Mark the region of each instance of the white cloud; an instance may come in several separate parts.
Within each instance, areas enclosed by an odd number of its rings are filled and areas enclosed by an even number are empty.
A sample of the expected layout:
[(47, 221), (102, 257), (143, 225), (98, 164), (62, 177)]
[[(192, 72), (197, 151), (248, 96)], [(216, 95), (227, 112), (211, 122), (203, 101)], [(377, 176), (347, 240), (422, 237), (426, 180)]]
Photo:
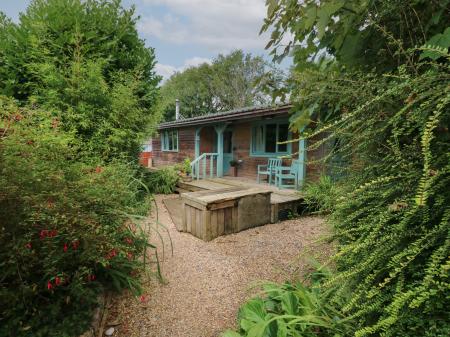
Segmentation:
[(177, 71), (177, 68), (173, 66), (169, 65), (165, 65), (160, 63), (157, 63), (155, 66), (155, 72), (159, 75), (163, 77), (163, 81), (167, 79), (174, 73)]
[(195, 67), (205, 63), (211, 64), (211, 60), (207, 58), (198, 57), (194, 57), (184, 61), (184, 64), (180, 67), (174, 67), (174, 66), (157, 63), (155, 67), (155, 70), (157, 74), (163, 77), (163, 82), (176, 72), (180, 72), (190, 67)]
[(162, 5), (168, 8), (170, 14), (160, 17), (151, 16), (142, 18), (139, 28), (142, 33), (150, 37), (155, 37), (164, 41), (181, 45), (185, 44), (198, 45), (206, 47), (215, 52), (227, 52), (234, 49), (263, 49), (268, 40), (267, 35), (259, 37), (259, 32), (266, 14), (265, 0), (141, 0), (146, 4), (152, 6)]

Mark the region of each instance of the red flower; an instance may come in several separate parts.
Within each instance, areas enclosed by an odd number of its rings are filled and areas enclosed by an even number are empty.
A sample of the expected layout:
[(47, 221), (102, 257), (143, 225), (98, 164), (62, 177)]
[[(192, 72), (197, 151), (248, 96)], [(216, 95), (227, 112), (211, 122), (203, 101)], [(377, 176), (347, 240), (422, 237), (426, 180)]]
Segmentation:
[(47, 285), (47, 289), (50, 290), (54, 287), (53, 286), (51, 282), (52, 281), (48, 281)]
[(103, 170), (103, 168), (99, 166), (98, 165), (95, 169), (96, 174), (97, 173), (101, 173)]
[(133, 257), (133, 254), (130, 252), (128, 252), (127, 255), (128, 259), (131, 261)]
[(41, 230), (40, 233), (40, 238), (41, 240), (45, 238), (45, 236), (46, 238), (48, 234), (48, 230)]
[(132, 239), (127, 237), (127, 238), (124, 239), (125, 242), (130, 245), (134, 242), (133, 241)]
[(33, 248), (32, 247), (32, 246), (31, 242), (27, 242), (29, 243), (26, 243), (25, 247), (29, 249)]
[(58, 286), (61, 284), (61, 279), (59, 277), (55, 277), (55, 285)]
[(90, 275), (87, 275), (87, 280), (90, 281), (95, 281), (96, 277), (96, 276), (92, 274), (88, 274)]
[(117, 254), (117, 253), (116, 249), (113, 249), (108, 253), (106, 258), (109, 259), (110, 259), (116, 256)]
[(140, 302), (145, 303), (149, 300), (148, 299), (147, 295), (141, 295), (140, 298)]
[(67, 252), (68, 248), (68, 247), (67, 243), (64, 243), (63, 251), (66, 252)]
[(51, 230), (53, 231), (50, 231), (48, 235), (49, 237), (53, 237), (57, 235), (57, 231), (55, 230)]

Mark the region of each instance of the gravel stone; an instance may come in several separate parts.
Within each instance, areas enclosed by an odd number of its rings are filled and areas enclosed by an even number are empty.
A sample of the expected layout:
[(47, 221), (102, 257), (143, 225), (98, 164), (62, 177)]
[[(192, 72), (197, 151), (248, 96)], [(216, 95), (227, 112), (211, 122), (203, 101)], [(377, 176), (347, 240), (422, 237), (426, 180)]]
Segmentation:
[[(307, 263), (312, 257), (323, 262), (332, 254), (333, 247), (324, 240), (329, 231), (322, 218), (314, 216), (308, 216), (246, 230), (239, 233), (219, 237), (209, 242), (205, 242), (187, 233), (180, 233), (176, 229), (161, 199), (179, 196), (156, 196), (159, 221), (166, 226), (173, 244), (172, 256), (168, 234), (160, 226), (159, 231), (164, 238), (164, 244), (157, 240), (158, 235), (152, 234), (152, 243), (157, 244), (160, 257), (164, 246), (165, 253), (161, 266), (165, 283), (152, 278), (144, 284), (145, 295), (139, 299), (127, 293), (115, 297), (109, 319), (118, 321), (122, 324), (116, 328), (116, 337), (215, 337), (225, 330), (235, 328), (238, 310), (240, 305), (260, 290), (257, 286), (262, 281), (282, 282), (301, 278), (304, 273), (313, 270)], [(156, 211), (147, 221), (154, 225)]]

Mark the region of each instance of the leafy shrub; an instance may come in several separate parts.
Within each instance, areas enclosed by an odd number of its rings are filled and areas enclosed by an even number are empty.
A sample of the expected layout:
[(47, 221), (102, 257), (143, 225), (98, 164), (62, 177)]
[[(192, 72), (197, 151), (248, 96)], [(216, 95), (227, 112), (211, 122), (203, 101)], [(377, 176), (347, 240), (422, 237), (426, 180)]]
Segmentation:
[(18, 99), (23, 104), (32, 102), (59, 117), (62, 130), (76, 133), (85, 148), (106, 161), (125, 156), (128, 161), (137, 161), (143, 141), (157, 122), (158, 116), (154, 109), (158, 94), (157, 86), (161, 78), (154, 73), (155, 58), (153, 49), (147, 47), (138, 34), (134, 9), (124, 9), (120, 0), (94, 0), (90, 1), (74, 0), (40, 0), (31, 2), (17, 24), (0, 16), (0, 93)]
[(305, 197), (305, 202), (309, 211), (323, 213), (328, 214), (334, 210), (334, 206), (336, 202), (338, 195), (338, 188), (335, 182), (328, 176), (321, 176), (317, 182), (311, 182), (307, 184), (301, 194)]
[(295, 284), (285, 283), (281, 285), (268, 283), (263, 286), (263, 297), (257, 297), (248, 301), (240, 308), (238, 317), (239, 327), (238, 332), (230, 331), (225, 332), (222, 337), (301, 337), (333, 336), (337, 337), (346, 336), (349, 330), (349, 322), (344, 319), (342, 314), (335, 303), (330, 302), (331, 292), (324, 292), (320, 287), (324, 275), (320, 273), (313, 273), (312, 278), (312, 285), (308, 287), (299, 282)]
[(103, 164), (98, 160), (85, 157), (76, 140), (72, 135), (60, 131), (57, 119), (42, 111), (32, 111), (17, 108), (11, 100), (0, 97), (0, 128), (7, 129), (0, 141), (0, 262), (0, 336), (70, 336), (79, 334), (85, 329), (98, 294), (104, 289), (130, 289), (136, 293), (140, 291), (139, 274), (143, 267), (142, 257), (148, 247), (147, 236), (129, 214), (145, 214), (147, 210), (146, 201), (138, 198), (137, 188), (139, 184), (133, 176), (134, 172), (128, 165), (118, 162)]
[(180, 178), (178, 172), (174, 166), (170, 166), (146, 173), (145, 183), (151, 193), (162, 194), (169, 194), (174, 192), (177, 184)]
[(186, 175), (190, 175), (191, 173), (191, 161), (189, 158), (185, 158), (181, 163), (175, 165), (175, 169), (181, 172), (181, 173), (185, 173)]

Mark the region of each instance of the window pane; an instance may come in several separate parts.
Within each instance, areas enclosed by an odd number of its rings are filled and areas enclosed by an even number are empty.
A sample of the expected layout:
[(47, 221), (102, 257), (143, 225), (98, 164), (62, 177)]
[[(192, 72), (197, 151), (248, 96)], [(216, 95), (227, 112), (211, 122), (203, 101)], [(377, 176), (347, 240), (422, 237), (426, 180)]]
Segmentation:
[[(278, 142), (284, 142), (288, 140), (288, 124), (280, 124), (278, 127)], [(278, 152), (287, 152), (287, 144), (278, 144)]]
[(173, 150), (177, 151), (178, 149), (178, 131), (176, 130), (174, 131), (173, 132)]
[(252, 136), (252, 148), (253, 152), (263, 152), (264, 150), (264, 127), (265, 126), (261, 125), (253, 128)]
[(171, 136), (171, 132), (168, 132), (168, 145), (167, 150), (172, 150), (173, 145), (173, 141)]
[(276, 151), (276, 143), (277, 139), (276, 135), (277, 131), (277, 125), (275, 124), (267, 124), (266, 127), (266, 131), (265, 148), (265, 152), (270, 153), (275, 153)]

